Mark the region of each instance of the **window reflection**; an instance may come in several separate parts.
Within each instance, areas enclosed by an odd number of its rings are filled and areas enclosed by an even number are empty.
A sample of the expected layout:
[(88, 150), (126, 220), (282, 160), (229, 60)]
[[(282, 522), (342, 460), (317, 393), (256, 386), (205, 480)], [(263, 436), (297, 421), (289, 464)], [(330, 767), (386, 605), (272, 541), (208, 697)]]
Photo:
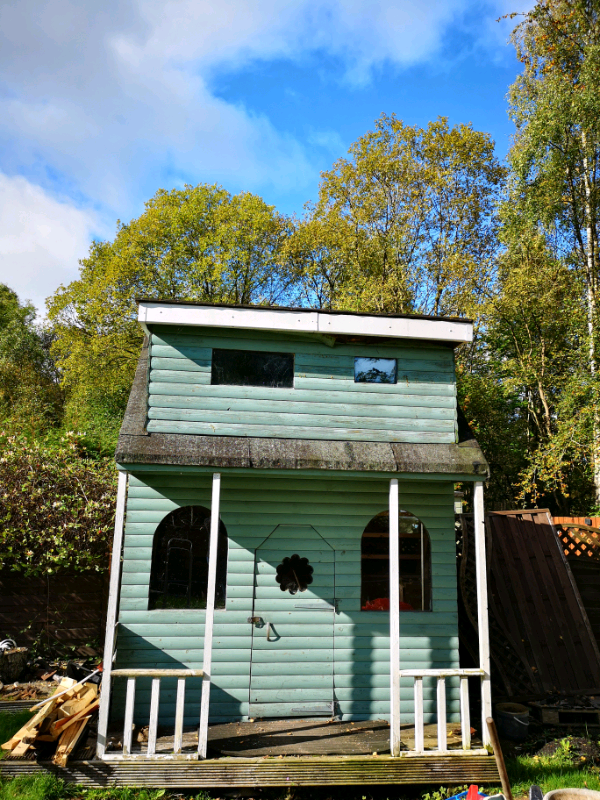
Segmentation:
[(362, 357), (356, 357), (354, 377), (355, 382), (374, 383), (382, 383), (395, 384), (397, 381), (397, 359)]

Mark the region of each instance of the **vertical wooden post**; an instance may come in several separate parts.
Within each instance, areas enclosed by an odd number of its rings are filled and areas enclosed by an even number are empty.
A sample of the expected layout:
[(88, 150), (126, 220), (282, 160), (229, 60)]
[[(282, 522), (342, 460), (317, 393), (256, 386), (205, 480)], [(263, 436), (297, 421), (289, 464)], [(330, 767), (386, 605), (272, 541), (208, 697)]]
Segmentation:
[(114, 535), (112, 548), (111, 567), (103, 663), (103, 671), (101, 687), (98, 725), (97, 758), (103, 759), (106, 748), (106, 741), (111, 691), (111, 674), (114, 651), (119, 595), (121, 570), (121, 556), (123, 540), (126, 495), (127, 487), (127, 472), (119, 472)]
[(200, 717), (198, 752), (200, 758), (206, 758), (207, 748), (209, 709), (211, 679), (212, 647), (216, 583), (216, 575), (220, 512), (220, 493), (221, 477), (220, 473), (213, 473), (211, 513), (207, 596), (203, 650), (204, 654)]
[(399, 591), (400, 578), (399, 571), (399, 500), (398, 479), (391, 479), (389, 491), (389, 566), (390, 588), (389, 594), (390, 604), (389, 616), (390, 620), (390, 750), (392, 756), (400, 756), (400, 646)]
[(491, 744), (490, 736), (486, 720), (492, 714), (491, 695), (490, 666), (490, 655), (488, 609), (487, 573), (485, 535), (484, 500), (484, 490), (483, 481), (474, 483), (474, 526), (478, 629), (480, 667), (484, 672), (481, 682), (482, 736), (483, 746)]

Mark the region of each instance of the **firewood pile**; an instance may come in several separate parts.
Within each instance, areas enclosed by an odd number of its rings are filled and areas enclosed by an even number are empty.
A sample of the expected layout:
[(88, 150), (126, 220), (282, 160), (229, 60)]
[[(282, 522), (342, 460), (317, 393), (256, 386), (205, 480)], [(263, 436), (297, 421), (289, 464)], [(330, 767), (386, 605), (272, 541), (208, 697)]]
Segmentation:
[(94, 683), (79, 683), (67, 677), (61, 679), (54, 695), (33, 707), (31, 711), (37, 712), (9, 741), (1, 745), (2, 750), (10, 751), (11, 757), (21, 757), (43, 744), (56, 742), (56, 750), (52, 759), (53, 763), (62, 767), (66, 766), (70, 755), (81, 740), (85, 730), (92, 716), (99, 708), (98, 686)]

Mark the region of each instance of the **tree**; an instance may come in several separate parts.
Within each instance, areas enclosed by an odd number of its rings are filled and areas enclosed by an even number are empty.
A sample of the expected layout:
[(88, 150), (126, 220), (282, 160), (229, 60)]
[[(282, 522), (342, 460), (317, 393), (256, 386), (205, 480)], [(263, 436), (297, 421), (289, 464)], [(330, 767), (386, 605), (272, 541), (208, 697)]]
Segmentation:
[(540, 232), (522, 224), (518, 227), (507, 225), (505, 209), (504, 235), (508, 245), (499, 260), (498, 281), (493, 294), (483, 308), (480, 326), (483, 336), (467, 358), (462, 357), (460, 380), (466, 412), (481, 432), (483, 445), (495, 466), (494, 484), (502, 479), (506, 497), (529, 506), (541, 502), (567, 514), (573, 505), (585, 511), (590, 498), (589, 448), (582, 447), (582, 428), (586, 423), (576, 409), (582, 393), (574, 394), (573, 389), (586, 363), (582, 355), (580, 331), (585, 317), (581, 283)]
[[(587, 330), (582, 330), (587, 345), (587, 374), (585, 391), (571, 391), (594, 409), (598, 409), (598, 332), (600, 169), (600, 5), (597, 0), (540, 0), (513, 33), (518, 57), (523, 64), (523, 71), (510, 90), (511, 113), (517, 128), (510, 159), (512, 171), (511, 200), (528, 223), (559, 236), (561, 255), (583, 281), (587, 310)], [(600, 505), (600, 417), (596, 419), (590, 430), (596, 507)]]
[(137, 297), (233, 303), (272, 303), (282, 298), (287, 288), (286, 276), (279, 265), (279, 251), (291, 228), (291, 223), (258, 197), (247, 193), (233, 196), (218, 186), (200, 185), (169, 191), (161, 190), (148, 202), (144, 214), (127, 224), (118, 223), (117, 234), (113, 242), (98, 241), (92, 244), (88, 257), (82, 260), (79, 279), (60, 289), (48, 300), (49, 317), (53, 323), (56, 338), (53, 347), (68, 395), (67, 419), (70, 424), (93, 435), (104, 450), (112, 448), (127, 399), (142, 340), (142, 333), (136, 319)]
[(505, 172), (494, 157), (491, 138), (466, 124), (450, 128), (447, 119), (440, 118), (425, 129), (408, 126), (394, 116), (382, 115), (376, 122), (375, 129), (361, 137), (349, 148), (350, 159), (340, 159), (329, 172), (323, 173), (318, 202), (308, 209), (306, 218), (289, 241), (287, 250), (305, 295), (313, 305), (380, 311), (454, 314), (472, 310), (493, 276), (493, 257), (496, 247), (494, 201)]
[(14, 291), (4, 284), (0, 284), (0, 420), (10, 427), (37, 433), (58, 421), (61, 415), (62, 393), (58, 384), (58, 373), (49, 352), (51, 336), (47, 330), (35, 325), (36, 311), (32, 304), (22, 304)]

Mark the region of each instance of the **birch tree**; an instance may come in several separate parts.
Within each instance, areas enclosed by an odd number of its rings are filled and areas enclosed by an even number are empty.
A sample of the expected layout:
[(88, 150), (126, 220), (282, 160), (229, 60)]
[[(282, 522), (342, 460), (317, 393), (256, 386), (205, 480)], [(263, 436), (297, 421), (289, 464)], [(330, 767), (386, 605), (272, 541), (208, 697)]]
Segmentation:
[(512, 171), (511, 200), (532, 224), (538, 224), (546, 231), (554, 231), (559, 238), (561, 255), (583, 279), (587, 312), (587, 368), (595, 417), (592, 436), (593, 476), (596, 506), (600, 506), (600, 419), (598, 415), (598, 299), (600, 272), (599, 252), (600, 168), (600, 1), (596, 0), (540, 0), (515, 29), (513, 39), (523, 70), (511, 88), (509, 96), (511, 113), (516, 126), (515, 140), (509, 158)]

